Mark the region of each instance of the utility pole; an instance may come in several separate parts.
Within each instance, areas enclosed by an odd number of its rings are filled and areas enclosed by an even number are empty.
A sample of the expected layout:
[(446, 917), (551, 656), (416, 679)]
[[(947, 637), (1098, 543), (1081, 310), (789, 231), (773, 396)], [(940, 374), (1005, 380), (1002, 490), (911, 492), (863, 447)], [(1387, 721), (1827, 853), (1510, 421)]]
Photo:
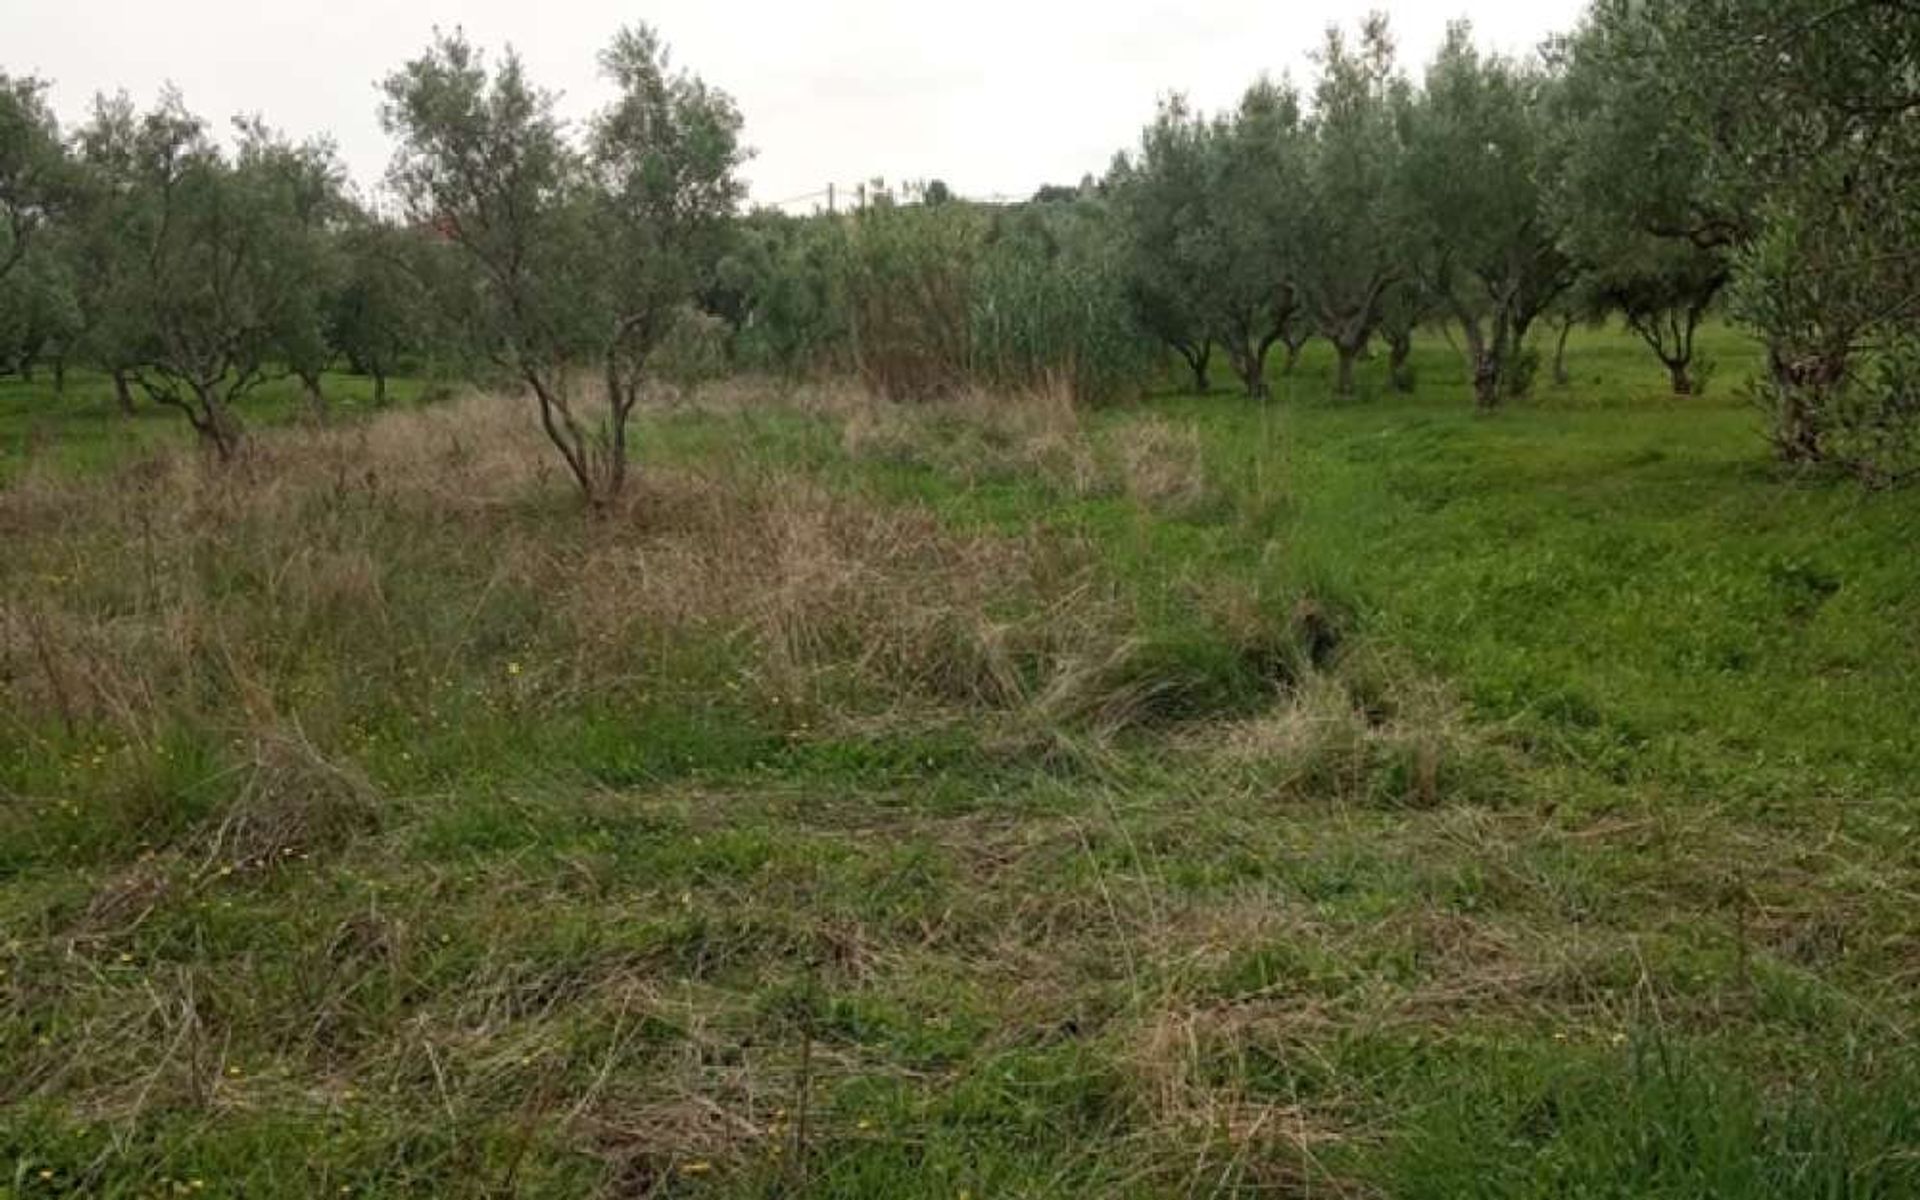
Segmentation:
[(829, 215), (833, 215), (836, 211), (835, 196), (835, 183), (829, 182), (826, 189), (827, 201), (827, 211)]

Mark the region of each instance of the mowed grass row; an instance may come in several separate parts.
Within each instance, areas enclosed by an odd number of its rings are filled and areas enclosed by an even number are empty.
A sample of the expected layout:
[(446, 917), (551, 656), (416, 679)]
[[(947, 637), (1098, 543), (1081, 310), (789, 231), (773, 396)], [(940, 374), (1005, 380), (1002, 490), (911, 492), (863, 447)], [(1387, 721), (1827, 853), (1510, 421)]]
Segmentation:
[(1421, 356), (1422, 393), (1332, 406), (1316, 356), (1264, 408), (1224, 394), (1088, 416), (1038, 397), (897, 410), (827, 390), (782, 399), (733, 388), (643, 422), (649, 469), (629, 509), (584, 518), (522, 406), (486, 397), (319, 431), (274, 431), (231, 476), (177, 453), (91, 471), (50, 445), (0, 492), (0, 678), (0, 1155), (16, 1195), (1905, 1195), (1916, 1183), (1914, 751), (1913, 497), (1777, 476), (1736, 400), (1663, 401), (1629, 342), (1596, 334), (1576, 346), (1576, 385), (1477, 420), (1444, 345)]

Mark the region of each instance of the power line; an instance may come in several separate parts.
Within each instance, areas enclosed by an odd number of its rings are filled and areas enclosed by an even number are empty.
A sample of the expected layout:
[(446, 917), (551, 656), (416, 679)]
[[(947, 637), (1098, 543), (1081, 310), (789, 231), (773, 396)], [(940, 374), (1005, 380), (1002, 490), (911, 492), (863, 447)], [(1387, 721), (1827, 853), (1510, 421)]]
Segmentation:
[(827, 196), (833, 193), (832, 186), (780, 200), (765, 202), (764, 207), (779, 207)]
[[(915, 195), (917, 186), (875, 186), (873, 180), (863, 180), (850, 184), (830, 183), (822, 188), (772, 201), (755, 201), (754, 207), (785, 210), (795, 206), (826, 200), (826, 210), (833, 211), (843, 206), (852, 209), (883, 200), (897, 202)], [(968, 195), (949, 190), (952, 200), (985, 205), (1004, 205), (1024, 202), (1029, 197), (999, 192)]]

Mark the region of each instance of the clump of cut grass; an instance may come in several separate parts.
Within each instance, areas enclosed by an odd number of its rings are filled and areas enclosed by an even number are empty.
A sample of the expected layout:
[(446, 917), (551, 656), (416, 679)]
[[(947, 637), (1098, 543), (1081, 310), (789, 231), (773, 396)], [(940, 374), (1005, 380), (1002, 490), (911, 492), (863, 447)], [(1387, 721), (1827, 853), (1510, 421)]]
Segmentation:
[(1341, 671), (1314, 670), (1301, 679), (1282, 702), (1252, 717), (1209, 731), (1227, 760), (1258, 765), (1278, 773), (1288, 791), (1305, 796), (1387, 807), (1431, 808), (1450, 801), (1498, 802), (1513, 772), (1499, 743), (1467, 721), (1462, 706), (1441, 687), (1408, 676), (1391, 692), (1392, 704), (1381, 704), (1376, 684), (1351, 664)]
[(278, 861), (332, 852), (379, 828), (386, 806), (372, 783), (356, 768), (330, 761), (296, 731), (279, 731), (257, 739), (250, 748), (239, 792), (204, 838), (202, 871), (216, 867), (224, 871), (269, 868)]
[(930, 470), (967, 485), (994, 483), (1042, 488), (1058, 498), (1083, 501), (1124, 496), (1155, 515), (1187, 520), (1221, 513), (1225, 497), (1209, 479), (1202, 441), (1195, 426), (1142, 415), (1106, 430), (1094, 423), (1064, 387), (1047, 386), (1016, 394), (971, 389), (937, 401), (904, 405), (853, 393), (837, 404), (843, 451), (853, 459)]
[(1360, 1194), (1320, 1161), (1331, 1150), (1365, 1134), (1336, 1124), (1331, 1105), (1304, 1106), (1251, 1089), (1244, 1061), (1252, 1051), (1243, 1036), (1245, 1013), (1228, 1007), (1167, 1007), (1144, 1019), (1129, 1058), (1148, 1113), (1147, 1122), (1173, 1161), (1167, 1179), (1196, 1176), (1227, 1181), (1228, 1188), (1253, 1194), (1268, 1191), (1345, 1195)]

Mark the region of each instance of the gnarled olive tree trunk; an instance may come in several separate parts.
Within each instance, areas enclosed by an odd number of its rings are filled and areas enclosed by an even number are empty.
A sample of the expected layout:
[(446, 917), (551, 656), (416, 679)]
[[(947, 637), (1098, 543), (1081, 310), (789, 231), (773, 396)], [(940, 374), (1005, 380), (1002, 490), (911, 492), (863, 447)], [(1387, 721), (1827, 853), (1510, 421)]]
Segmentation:
[(1566, 349), (1574, 319), (1569, 316), (1559, 319), (1556, 337), (1555, 352), (1552, 367), (1553, 381), (1556, 386), (1565, 387), (1570, 384), (1571, 378), (1566, 366)]
[(1212, 343), (1209, 339), (1196, 342), (1175, 342), (1174, 347), (1184, 360), (1192, 375), (1194, 390), (1204, 396), (1210, 389), (1209, 369), (1212, 351)]
[(1395, 392), (1410, 393), (1415, 389), (1409, 366), (1412, 344), (1411, 330), (1388, 330), (1383, 333), (1389, 345), (1389, 381)]

